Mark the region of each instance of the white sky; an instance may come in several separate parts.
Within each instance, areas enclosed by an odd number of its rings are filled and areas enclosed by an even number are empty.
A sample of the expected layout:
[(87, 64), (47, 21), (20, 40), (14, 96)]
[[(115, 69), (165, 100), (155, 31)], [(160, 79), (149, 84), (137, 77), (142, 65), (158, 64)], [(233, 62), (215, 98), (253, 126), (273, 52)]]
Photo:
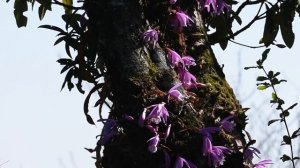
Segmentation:
[[(29, 17), (28, 26), (25, 28), (18, 29), (15, 23), (13, 12), (13, 3), (6, 4), (2, 0), (0, 3), (0, 15), (1, 19), (0, 34), (1, 39), (0, 52), (0, 75), (2, 79), (0, 90), (0, 154), (0, 164), (6, 161), (10, 161), (1, 167), (6, 168), (70, 168), (93, 167), (94, 162), (91, 158), (91, 154), (82, 148), (87, 147), (94, 147), (96, 142), (95, 137), (100, 131), (100, 129), (90, 125), (86, 122), (83, 112), (83, 106), (84, 96), (75, 91), (70, 93), (66, 90), (60, 91), (64, 76), (59, 74), (62, 67), (55, 61), (61, 57), (65, 57), (63, 46), (53, 47), (56, 33), (52, 31), (44, 29), (38, 29), (37, 27), (42, 24), (62, 25), (58, 13), (49, 12), (41, 23), (38, 19), (37, 11), (25, 13)], [(77, 166), (72, 165), (72, 159), (74, 159)]]
[[(70, 168), (93, 167), (94, 161), (84, 147), (94, 147), (96, 142), (95, 137), (101, 129), (88, 124), (83, 113), (83, 103), (85, 96), (81, 95), (75, 90), (70, 93), (66, 90), (60, 91), (64, 76), (59, 74), (61, 67), (55, 60), (66, 56), (63, 45), (53, 47), (56, 33), (45, 29), (38, 29), (39, 24), (62, 25), (57, 7), (53, 12), (48, 12), (42, 22), (38, 21), (37, 11), (30, 11), (26, 13), (29, 19), (27, 28), (18, 29), (15, 23), (13, 12), (13, 2), (7, 3), (0, 1), (0, 16), (1, 20), (0, 33), (1, 40), (0, 47), (0, 75), (2, 79), (0, 86), (0, 164), (7, 161), (2, 167), (7, 168)], [(274, 129), (284, 129), (276, 124), (270, 127), (266, 126), (268, 120), (274, 118), (266, 118), (269, 114), (276, 113), (271, 111), (270, 106), (266, 100), (270, 97), (268, 92), (255, 91), (255, 80), (257, 75), (262, 74), (254, 70), (245, 72), (242, 67), (254, 65), (264, 49), (250, 49), (230, 43), (225, 53), (216, 45), (214, 49), (220, 64), (225, 64), (224, 70), (226, 77), (245, 107), (253, 108), (248, 113), (250, 119), (248, 129), (257, 140), (264, 138), (266, 134), (275, 135)], [(300, 44), (299, 17), (296, 17), (294, 29), (297, 38), (292, 49), (271, 49), (270, 58), (267, 62), (267, 68), (282, 72), (282, 77), (288, 80), (287, 84), (282, 85), (279, 90), (279, 94), (286, 99), (287, 104), (299, 103), (300, 94), (299, 63)], [(281, 137), (283, 133), (276, 131), (278, 136), (274, 139), (264, 142), (271, 145), (262, 146), (263, 159), (269, 159), (278, 160), (274, 154), (280, 150)], [(240, 36), (235, 40), (248, 44), (257, 44), (262, 34), (264, 23), (259, 23), (256, 27)], [(298, 115), (292, 114), (294, 128), (300, 124), (299, 107), (295, 111)], [(254, 93), (251, 97), (247, 98), (253, 91)], [(278, 163), (273, 167), (279, 167)]]

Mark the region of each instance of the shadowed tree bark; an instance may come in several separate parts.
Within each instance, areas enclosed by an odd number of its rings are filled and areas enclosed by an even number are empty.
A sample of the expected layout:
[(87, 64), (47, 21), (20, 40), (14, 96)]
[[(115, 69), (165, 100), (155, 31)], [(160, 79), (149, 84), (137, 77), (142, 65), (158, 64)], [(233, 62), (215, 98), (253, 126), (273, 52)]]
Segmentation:
[[(246, 143), (242, 131), (245, 125), (245, 115), (231, 88), (226, 81), (225, 76), (215, 57), (211, 48), (207, 42), (206, 30), (200, 13), (196, 8), (197, 4), (182, 1), (181, 10), (191, 16), (194, 22), (182, 30), (174, 30), (169, 20), (172, 19), (173, 9), (161, 1), (111, 0), (96, 1), (89, 0), (85, 2), (89, 19), (89, 30), (93, 33), (94, 41), (98, 54), (102, 59), (98, 61), (99, 66), (106, 71), (105, 76), (105, 84), (108, 97), (113, 104), (108, 118), (118, 120), (119, 133), (104, 145), (103, 158), (99, 154), (101, 146), (99, 141), (96, 149), (98, 150), (96, 166), (108, 168), (141, 168), (166, 167), (165, 153), (169, 153), (171, 160), (171, 167), (173, 167), (177, 156), (181, 156), (188, 159), (200, 168), (208, 167), (207, 158), (202, 153), (202, 137), (199, 133), (200, 128), (215, 126), (218, 120), (230, 115), (235, 115), (234, 120), (236, 124), (235, 131), (229, 134), (223, 131), (213, 136), (214, 145), (225, 145), (236, 151), (227, 156), (223, 167), (234, 168), (244, 167), (242, 153), (237, 150)], [(183, 102), (178, 102), (171, 100), (165, 105), (170, 113), (168, 123), (172, 125), (170, 135), (166, 140), (161, 139), (156, 154), (148, 151), (148, 140), (154, 135), (149, 130), (138, 125), (137, 121), (146, 106), (163, 102), (167, 102), (167, 91), (179, 81), (176, 72), (171, 66), (167, 57), (166, 48), (171, 48), (183, 55), (191, 55), (196, 61), (196, 66), (190, 68), (190, 72), (196, 76), (198, 81), (207, 84), (202, 88), (194, 89), (184, 93), (188, 98)], [(160, 35), (159, 45), (154, 49), (150, 46), (146, 47), (145, 43), (141, 40), (141, 34), (150, 26), (155, 26)], [(133, 116), (134, 120), (128, 122), (123, 115)]]

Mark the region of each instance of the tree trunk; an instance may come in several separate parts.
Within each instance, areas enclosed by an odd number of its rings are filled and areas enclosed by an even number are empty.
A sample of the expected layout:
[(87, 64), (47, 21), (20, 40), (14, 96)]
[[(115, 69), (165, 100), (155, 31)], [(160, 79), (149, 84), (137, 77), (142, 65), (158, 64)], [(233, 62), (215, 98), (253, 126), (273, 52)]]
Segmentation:
[[(236, 126), (234, 132), (230, 134), (221, 131), (214, 139), (214, 144), (229, 146), (236, 149), (246, 143), (242, 134), (245, 124), (245, 115), (231, 88), (226, 81), (223, 73), (210, 47), (207, 43), (207, 37), (201, 15), (194, 4), (185, 4), (182, 8), (194, 21), (191, 26), (180, 32), (172, 31), (168, 21), (171, 10), (161, 1), (157, 2), (129, 0), (108, 0), (94, 2), (90, 0), (86, 2), (87, 10), (90, 21), (89, 29), (93, 31), (97, 38), (96, 44), (99, 56), (103, 59), (104, 69), (106, 70), (105, 81), (109, 91), (109, 98), (113, 105), (108, 118), (118, 120), (119, 133), (104, 145), (103, 158), (97, 157), (97, 167), (114, 168), (154, 168), (165, 167), (165, 153), (170, 154), (172, 167), (177, 156), (182, 156), (192, 162), (200, 168), (208, 167), (206, 159), (202, 152), (202, 138), (199, 132), (200, 128), (217, 125), (215, 120), (234, 114)], [(169, 64), (165, 50), (166, 47), (175, 49), (183, 55), (191, 55), (196, 61), (197, 66), (190, 68), (190, 72), (196, 76), (198, 81), (206, 84), (206, 87), (192, 90), (193, 94), (189, 94), (189, 98), (184, 103), (172, 101), (167, 103), (166, 107), (170, 113), (168, 121), (172, 126), (170, 136), (165, 140), (161, 140), (156, 153), (152, 153), (147, 150), (148, 140), (154, 135), (144, 127), (139, 126), (138, 119), (146, 106), (163, 102), (167, 102), (166, 93), (178, 80), (176, 72)], [(151, 46), (146, 47), (140, 36), (147, 28), (148, 24), (155, 25), (160, 32), (160, 38), (163, 39), (154, 50)], [(241, 152), (236, 152), (226, 157), (223, 167), (238, 168), (243, 167), (243, 158)], [(127, 121), (123, 115), (133, 116), (134, 121)]]

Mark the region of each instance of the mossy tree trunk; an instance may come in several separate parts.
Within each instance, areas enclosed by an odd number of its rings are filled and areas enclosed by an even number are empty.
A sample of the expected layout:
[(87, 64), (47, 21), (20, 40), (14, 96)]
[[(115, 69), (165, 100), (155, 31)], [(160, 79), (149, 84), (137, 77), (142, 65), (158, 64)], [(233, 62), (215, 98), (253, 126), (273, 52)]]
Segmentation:
[[(202, 153), (202, 140), (198, 129), (215, 125), (217, 118), (222, 118), (231, 114), (236, 115), (236, 131), (229, 135), (221, 131), (219, 136), (214, 137), (216, 144), (221, 145), (227, 144), (234, 148), (245, 143), (242, 131), (245, 125), (245, 116), (232, 90), (226, 81), (225, 76), (215, 57), (211, 48), (207, 43), (207, 38), (201, 14), (190, 4), (183, 5), (183, 9), (188, 15), (193, 17), (194, 23), (179, 33), (168, 29), (168, 20), (170, 9), (162, 2), (139, 1), (135, 0), (106, 0), (102, 1), (87, 1), (87, 11), (90, 21), (89, 29), (95, 34), (98, 53), (103, 59), (106, 70), (105, 82), (110, 91), (109, 98), (113, 105), (109, 115), (113, 119), (117, 119), (123, 131), (105, 145), (102, 158), (98, 157), (96, 167), (115, 168), (154, 168), (165, 167), (164, 151), (169, 152), (173, 164), (177, 155), (184, 156), (201, 168), (208, 167), (205, 157)], [(170, 112), (169, 122), (172, 126), (170, 137), (161, 143), (157, 152), (153, 154), (147, 150), (147, 140), (153, 136), (150, 132), (138, 125), (136, 121), (130, 122), (124, 119), (125, 114), (132, 116), (137, 120), (145, 107), (162, 102), (167, 102), (166, 93), (178, 80), (176, 72), (169, 65), (165, 51), (166, 47), (173, 48), (185, 55), (192, 55), (196, 61), (197, 66), (191, 68), (190, 72), (196, 75), (198, 81), (208, 84), (204, 88), (192, 90), (193, 94), (183, 103), (171, 101), (165, 105)], [(149, 23), (155, 23), (163, 39), (155, 49), (147, 48), (141, 39), (141, 33), (146, 30)], [(242, 153), (236, 153), (226, 157), (226, 161), (222, 167), (239, 168), (243, 167)]]

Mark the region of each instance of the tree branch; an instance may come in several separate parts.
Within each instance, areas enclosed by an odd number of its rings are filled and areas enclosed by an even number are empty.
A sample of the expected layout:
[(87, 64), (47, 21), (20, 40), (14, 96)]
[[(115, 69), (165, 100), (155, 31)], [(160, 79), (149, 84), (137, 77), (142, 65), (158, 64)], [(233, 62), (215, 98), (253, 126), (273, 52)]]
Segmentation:
[(71, 9), (77, 10), (81, 10), (84, 9), (83, 6), (79, 7), (75, 7), (70, 5), (67, 5), (63, 3), (58, 1), (59, 0), (53, 0), (53, 2), (51, 3), (58, 5)]
[[(253, 19), (245, 26), (234, 33), (218, 41), (219, 42), (221, 42), (229, 40), (233, 38), (249, 28), (258, 20), (260, 20), (266, 12), (265, 12), (261, 14), (260, 13), (261, 10), (264, 3), (265, 2), (261, 2), (260, 8), (259, 9), (257, 13)], [(210, 44), (212, 45), (218, 43), (216, 42), (212, 43)]]
[(251, 49), (266, 47), (264, 45), (258, 46), (252, 46), (244, 44), (231, 40), (229, 40), (229, 41), (238, 45), (245, 46), (243, 47), (253, 48)]

